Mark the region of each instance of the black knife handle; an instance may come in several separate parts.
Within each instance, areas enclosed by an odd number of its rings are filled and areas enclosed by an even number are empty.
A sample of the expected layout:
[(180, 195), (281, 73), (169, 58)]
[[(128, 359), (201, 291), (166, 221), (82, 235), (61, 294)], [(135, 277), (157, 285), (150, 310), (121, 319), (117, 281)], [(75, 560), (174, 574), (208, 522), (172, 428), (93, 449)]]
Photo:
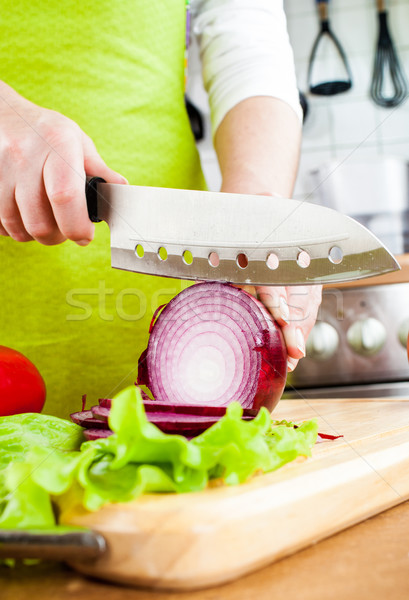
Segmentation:
[(86, 529), (63, 527), (59, 531), (58, 526), (52, 530), (0, 530), (0, 558), (44, 558), (54, 560), (88, 560), (97, 558), (104, 554), (108, 548), (103, 535)]
[(98, 198), (97, 183), (106, 183), (106, 181), (99, 177), (87, 177), (86, 182), (86, 195), (87, 207), (90, 220), (95, 223), (101, 222), (101, 220), (98, 216)]

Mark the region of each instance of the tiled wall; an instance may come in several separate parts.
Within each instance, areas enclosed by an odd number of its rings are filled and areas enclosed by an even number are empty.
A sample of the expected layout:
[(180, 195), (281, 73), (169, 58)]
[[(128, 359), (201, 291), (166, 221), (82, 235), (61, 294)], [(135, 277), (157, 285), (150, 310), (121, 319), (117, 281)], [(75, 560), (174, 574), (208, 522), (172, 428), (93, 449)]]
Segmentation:
[[(350, 91), (331, 97), (307, 96), (309, 104), (309, 114), (305, 123), (300, 167), (294, 197), (303, 198), (312, 193), (315, 185), (309, 175), (311, 169), (333, 160), (339, 163), (382, 156), (396, 156), (409, 159), (409, 102), (395, 109), (384, 109), (375, 105), (369, 96), (369, 91), (378, 27), (376, 8), (376, 0), (331, 0), (329, 5), (331, 26), (343, 45), (351, 66), (353, 77), (353, 86)], [(289, 32), (294, 51), (299, 88), (305, 92), (307, 88), (307, 71), (309, 54), (319, 29), (319, 23), (314, 0), (284, 0)], [(409, 79), (409, 0), (388, 0), (389, 26), (403, 67)], [(211, 143), (209, 125), (206, 139), (198, 145), (210, 189), (219, 189), (220, 175)], [(200, 81), (200, 68), (196, 50), (193, 46), (189, 74), (189, 93), (208, 118), (207, 100)]]
[(200, 111), (204, 118), (205, 134), (204, 139), (197, 144), (201, 159), (202, 166), (209, 189), (215, 191), (219, 191), (221, 184), (221, 176), (215, 152), (213, 148), (211, 132), (210, 117), (210, 113), (207, 96), (202, 83), (201, 68), (198, 49), (195, 39), (191, 39), (191, 44), (189, 50), (188, 77), (187, 84), (187, 93), (190, 99)]
[[(308, 174), (309, 170), (329, 161), (342, 162), (356, 160), (364, 160), (376, 157), (396, 156), (409, 159), (409, 102), (395, 109), (385, 109), (376, 105), (369, 96), (369, 91), (378, 31), (378, 19), (376, 11), (376, 0), (330, 0), (329, 9), (331, 27), (343, 46), (349, 61), (353, 77), (353, 86), (350, 91), (331, 97), (308, 96), (310, 112), (305, 123), (300, 167), (295, 192), (295, 197), (303, 197), (313, 191), (314, 184)], [(319, 29), (317, 12), (313, 0), (284, 0), (290, 37), (294, 52), (298, 83), (301, 90), (307, 91), (307, 75), (309, 54)], [(389, 27), (403, 68), (409, 79), (409, 0), (387, 0)], [(315, 74), (319, 76), (321, 66), (318, 62)]]

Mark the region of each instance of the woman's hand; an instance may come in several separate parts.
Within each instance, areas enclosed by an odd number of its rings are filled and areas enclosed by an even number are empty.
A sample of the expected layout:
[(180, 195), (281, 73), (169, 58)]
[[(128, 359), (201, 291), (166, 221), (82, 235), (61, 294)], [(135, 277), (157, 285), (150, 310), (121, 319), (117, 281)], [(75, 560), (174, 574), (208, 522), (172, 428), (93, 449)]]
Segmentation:
[(34, 240), (47, 245), (54, 245), (69, 239), (80, 245), (87, 245), (93, 239), (94, 227), (88, 217), (85, 195), (85, 175), (97, 175), (112, 183), (126, 183), (125, 179), (107, 166), (99, 155), (92, 141), (75, 122), (57, 112), (39, 107), (22, 97), (5, 83), (0, 82), (0, 235), (9, 236), (18, 241), (24, 242)]
[(322, 296), (322, 286), (318, 285), (306, 286), (279, 287), (273, 286), (260, 286), (256, 288), (257, 296), (266, 307), (281, 327), (287, 348), (288, 356), (288, 370), (293, 371), (299, 359), (305, 356), (305, 347), (307, 338), (315, 323)]

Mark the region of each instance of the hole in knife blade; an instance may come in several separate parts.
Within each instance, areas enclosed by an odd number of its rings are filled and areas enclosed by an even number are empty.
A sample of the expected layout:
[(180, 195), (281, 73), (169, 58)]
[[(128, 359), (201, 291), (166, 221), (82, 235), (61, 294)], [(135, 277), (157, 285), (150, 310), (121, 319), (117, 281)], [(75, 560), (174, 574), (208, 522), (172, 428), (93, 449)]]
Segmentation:
[(213, 251), (209, 254), (208, 259), (210, 266), (214, 267), (218, 267), (220, 263), (220, 259), (218, 253)]
[(236, 258), (236, 264), (237, 264), (239, 268), (244, 269), (248, 266), (248, 259), (245, 253), (239, 253)]
[(191, 265), (193, 262), (193, 256), (191, 251), (187, 250), (185, 250), (182, 255), (184, 263), (187, 265)]
[(165, 261), (167, 259), (168, 255), (167, 251), (165, 247), (160, 247), (157, 253), (158, 257), (161, 261)]
[(306, 251), (302, 250), (303, 251), (300, 251), (297, 257), (297, 264), (302, 268), (306, 268), (310, 265), (311, 261), (311, 257), (310, 256)]
[(342, 249), (338, 246), (333, 246), (329, 251), (328, 257), (330, 261), (334, 264), (339, 264), (342, 262), (343, 258), (343, 253)]
[(277, 255), (273, 253), (270, 253), (267, 257), (266, 263), (268, 268), (272, 270), (274, 270), (278, 268), (279, 264), (279, 259)]
[(135, 249), (135, 253), (138, 258), (143, 258), (144, 256), (144, 249), (142, 245), (140, 244), (138, 244)]

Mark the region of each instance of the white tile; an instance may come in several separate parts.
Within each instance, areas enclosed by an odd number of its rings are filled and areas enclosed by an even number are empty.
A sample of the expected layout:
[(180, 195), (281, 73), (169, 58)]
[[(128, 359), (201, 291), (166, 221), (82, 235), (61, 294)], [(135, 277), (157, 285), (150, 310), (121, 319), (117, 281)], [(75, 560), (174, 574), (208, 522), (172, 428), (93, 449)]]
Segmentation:
[(331, 108), (334, 131), (334, 144), (339, 145), (357, 145), (365, 143), (375, 143), (377, 140), (376, 128), (377, 130), (376, 109), (369, 100), (359, 100), (355, 101), (339, 103), (333, 102)]
[(201, 69), (201, 64), (199, 52), (199, 47), (195, 38), (194, 35), (191, 35), (189, 48), (188, 55), (188, 76), (194, 73), (200, 73)]
[(380, 137), (384, 143), (398, 142), (409, 141), (409, 101), (406, 101), (406, 103), (398, 107), (391, 109), (376, 107), (376, 115), (378, 130)]
[(202, 159), (202, 167), (203, 171), (208, 187), (210, 191), (218, 191), (220, 190), (222, 178), (217, 160), (215, 157), (213, 158), (208, 155)]
[(307, 60), (309, 56), (315, 39), (319, 31), (318, 18), (315, 14), (305, 14), (288, 19), (288, 30), (291, 43), (294, 53), (295, 60)]
[(409, 140), (402, 143), (387, 143), (383, 144), (383, 156), (394, 157), (402, 158), (409, 161)]
[(307, 84), (308, 62), (309, 61), (299, 60), (295, 62), (296, 74), (297, 84), (299, 89), (304, 92), (308, 92)]
[(307, 97), (308, 107), (308, 114), (303, 127), (303, 136), (302, 145), (304, 150), (318, 149), (324, 147), (329, 147), (331, 144), (331, 127), (330, 112), (327, 104), (323, 103), (321, 99), (318, 100), (314, 97), (310, 95)]
[(357, 145), (343, 146), (338, 146), (334, 147), (334, 155), (339, 164), (344, 164), (352, 161), (356, 161), (379, 157), (382, 155), (382, 149), (380, 143), (379, 145), (376, 141), (371, 143), (364, 143), (358, 146)]
[(373, 64), (373, 56), (367, 54), (352, 56), (350, 64), (353, 75), (353, 86), (351, 90), (351, 97), (355, 98), (368, 99), (369, 97), (369, 92), (372, 78)]
[(315, 4), (313, 0), (309, 1), (301, 0), (284, 0), (284, 9), (286, 13), (287, 17), (308, 13), (316, 14), (316, 9)]
[(331, 148), (326, 149), (328, 150), (318, 152), (314, 151), (308, 151), (304, 149), (301, 154), (299, 167), (296, 184), (293, 196), (297, 199), (314, 202), (314, 192), (315, 184), (310, 174), (311, 171), (320, 167), (324, 164), (332, 160), (333, 157)]
[(334, 33), (338, 38), (348, 58), (358, 54), (370, 53), (373, 52), (374, 45), (377, 38), (377, 21), (376, 12), (368, 10), (368, 8), (359, 8), (336, 11), (331, 15), (330, 23)]
[(335, 12), (342, 11), (346, 9), (361, 8), (370, 9), (374, 10), (374, 0), (342, 0), (342, 2), (332, 2), (331, 8), (331, 12)]
[(194, 72), (189, 75), (187, 83), (187, 94), (189, 98), (202, 112), (206, 114), (210, 114), (210, 110), (208, 101), (208, 97), (207, 92), (204, 90), (201, 74), (202, 73)]
[[(284, 0), (284, 9), (288, 18), (293, 18), (291, 17), (307, 13), (312, 13), (317, 14), (317, 9), (314, 0)], [(341, 2), (334, 1), (330, 3), (330, 17), (333, 13), (342, 11), (346, 9), (351, 9), (364, 8), (374, 10), (374, 0), (342, 0)], [(404, 2), (407, 0), (389, 0), (395, 3)]]
[(407, 1), (399, 3), (394, 6), (389, 6), (388, 11), (388, 26), (390, 34), (397, 47), (408, 47), (409, 43), (409, 38), (408, 34), (409, 26), (409, 2)]

